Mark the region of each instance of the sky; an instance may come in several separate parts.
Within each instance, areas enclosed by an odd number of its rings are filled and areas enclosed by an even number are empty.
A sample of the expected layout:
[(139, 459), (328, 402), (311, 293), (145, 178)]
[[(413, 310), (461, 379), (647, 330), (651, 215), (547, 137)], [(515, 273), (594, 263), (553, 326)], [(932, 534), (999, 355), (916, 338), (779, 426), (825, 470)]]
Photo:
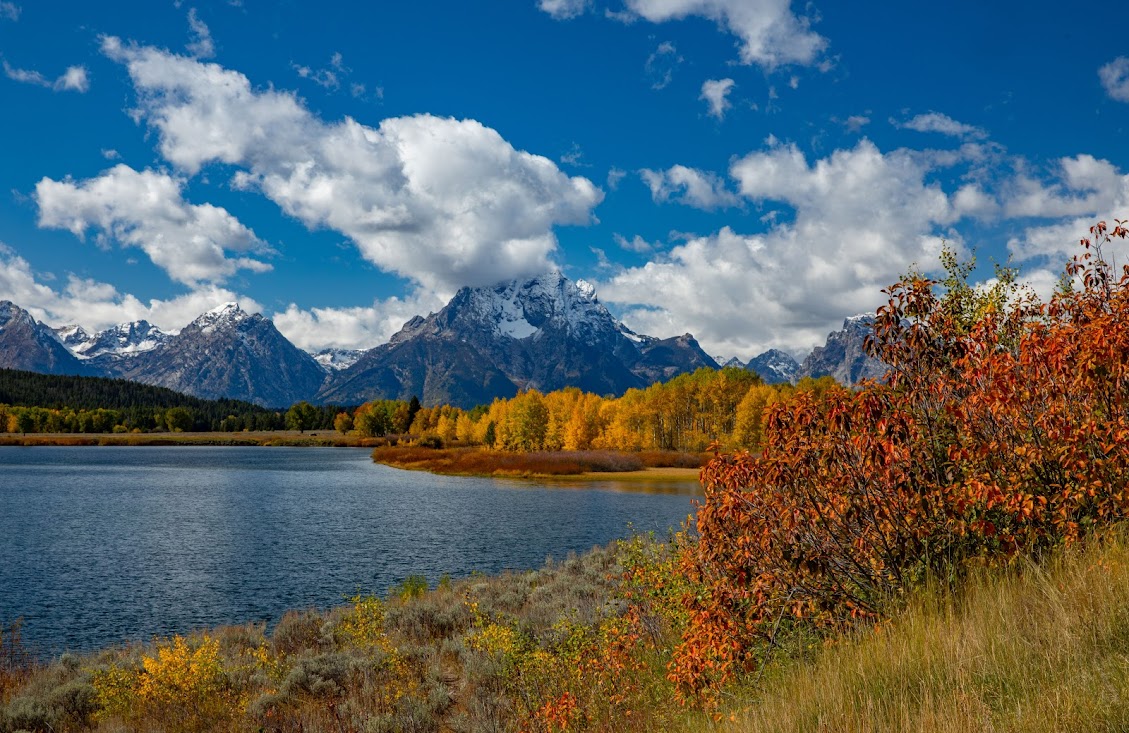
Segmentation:
[(412, 316), (438, 310), (461, 286), (481, 286), (554, 269), (593, 283), (602, 302), (634, 330), (661, 338), (691, 332), (709, 353), (747, 359), (771, 347), (801, 356), (852, 315), (885, 303), (882, 290), (910, 270), (936, 272), (944, 245), (977, 259), (976, 278), (990, 278), (996, 263), (1018, 267), (1024, 280), (1046, 294), (1091, 223), (1129, 217), (1129, 40), (1113, 30), (1122, 10), (1115, 2), (810, 2), (766, 0), (554, 0), (369, 2), (147, 1), (108, 3), (0, 0), (0, 134), (5, 142), (0, 173), (0, 294), (53, 326), (76, 322), (91, 331), (140, 318), (172, 331), (226, 300), (263, 313), (301, 348), (370, 348), (384, 342)]

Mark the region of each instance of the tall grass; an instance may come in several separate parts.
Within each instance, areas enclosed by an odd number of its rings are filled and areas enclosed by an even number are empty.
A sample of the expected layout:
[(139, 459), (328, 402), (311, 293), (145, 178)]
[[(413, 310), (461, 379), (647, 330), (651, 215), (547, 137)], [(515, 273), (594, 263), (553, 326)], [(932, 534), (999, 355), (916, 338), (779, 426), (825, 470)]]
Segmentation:
[(795, 646), (784, 656), (792, 660), (767, 671), (729, 730), (750, 733), (765, 731), (1096, 731), (1129, 730), (1129, 543), (1123, 530), (1093, 542), (1088, 548), (1063, 551), (1041, 565), (1025, 559), (1009, 569), (973, 576), (957, 594), (925, 589), (888, 623), (816, 650)]

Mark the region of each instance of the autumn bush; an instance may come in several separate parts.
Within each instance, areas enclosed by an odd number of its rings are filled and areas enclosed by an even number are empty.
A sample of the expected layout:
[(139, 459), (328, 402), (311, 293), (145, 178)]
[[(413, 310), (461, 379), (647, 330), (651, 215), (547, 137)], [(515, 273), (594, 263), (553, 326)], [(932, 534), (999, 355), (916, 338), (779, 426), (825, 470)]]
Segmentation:
[(868, 348), (891, 368), (884, 383), (798, 394), (770, 409), (765, 422), (763, 453), (719, 456), (702, 471), (706, 498), (697, 516), (698, 543), (684, 551), (681, 565), (689, 580), (703, 587), (686, 596), (690, 621), (671, 668), (682, 694), (710, 699), (725, 683), (761, 664), (784, 634), (834, 632), (859, 621), (879, 619), (888, 603), (925, 579), (955, 582), (972, 564), (998, 564), (1080, 540), (1093, 529), (1124, 519), (1129, 503), (1129, 270), (1116, 273), (1102, 252), (1127, 233), (1119, 221), (1113, 228), (1097, 224), (1047, 304), (1016, 285), (1013, 273), (1003, 270), (992, 288), (976, 289), (966, 282), (971, 269), (948, 255), (949, 278), (939, 282), (911, 274), (890, 289)]
[(276, 733), (335, 731), (563, 731), (684, 730), (697, 714), (676, 704), (665, 666), (685, 615), (670, 580), (658, 591), (653, 581), (670, 576), (678, 559), (668, 543), (640, 537), (551, 562), (536, 570), (442, 581), (433, 590), (419, 577), (410, 576), (380, 597), (359, 592), (338, 609), (289, 612), (271, 629), (260, 623), (229, 627), (36, 664), (20, 664), (0, 698), (0, 733), (20, 731), (268, 731)]

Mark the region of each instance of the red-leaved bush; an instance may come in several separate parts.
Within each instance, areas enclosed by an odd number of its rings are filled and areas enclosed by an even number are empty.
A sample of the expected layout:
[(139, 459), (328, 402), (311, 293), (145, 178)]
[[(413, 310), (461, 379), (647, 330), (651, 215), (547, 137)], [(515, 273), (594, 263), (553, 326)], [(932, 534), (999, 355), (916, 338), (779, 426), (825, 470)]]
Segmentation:
[(757, 662), (781, 631), (801, 624), (820, 632), (878, 616), (884, 603), (927, 575), (956, 578), (971, 561), (993, 563), (1080, 539), (1091, 528), (1123, 519), (1129, 508), (1129, 266), (1118, 273), (1102, 257), (1103, 248), (1128, 234), (1119, 220), (1113, 227), (1095, 224), (1051, 300), (1045, 304), (1016, 286), (1006, 270), (995, 288), (980, 291), (967, 285), (968, 270), (949, 256), (950, 279), (940, 282), (912, 275), (888, 289), (889, 301), (879, 312), (868, 348), (891, 368), (886, 380), (854, 390), (801, 393), (775, 407), (766, 418), (763, 453), (718, 456), (701, 473), (706, 495), (697, 517), (698, 542), (683, 554), (681, 566), (697, 589), (686, 599), (690, 621), (671, 666), (671, 676), (685, 695), (713, 690)]

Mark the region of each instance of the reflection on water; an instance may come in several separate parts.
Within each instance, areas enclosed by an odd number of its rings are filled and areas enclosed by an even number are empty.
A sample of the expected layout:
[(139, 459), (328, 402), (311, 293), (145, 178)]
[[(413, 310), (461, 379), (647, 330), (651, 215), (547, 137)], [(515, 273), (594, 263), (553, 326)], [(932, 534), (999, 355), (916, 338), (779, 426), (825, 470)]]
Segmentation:
[(465, 576), (476, 570), (488, 573), (537, 567), (549, 556), (560, 557), (626, 536), (629, 523), (636, 531), (664, 530), (685, 520), (699, 491), (695, 482), (670, 480), (531, 481), (443, 477), (373, 465), (366, 449), (187, 447), (160, 448), (12, 447), (0, 450), (0, 622), (23, 616), (25, 638), (46, 652), (88, 648), (226, 623), (276, 619), (288, 608), (333, 606), (358, 589), (380, 593), (409, 574)]

